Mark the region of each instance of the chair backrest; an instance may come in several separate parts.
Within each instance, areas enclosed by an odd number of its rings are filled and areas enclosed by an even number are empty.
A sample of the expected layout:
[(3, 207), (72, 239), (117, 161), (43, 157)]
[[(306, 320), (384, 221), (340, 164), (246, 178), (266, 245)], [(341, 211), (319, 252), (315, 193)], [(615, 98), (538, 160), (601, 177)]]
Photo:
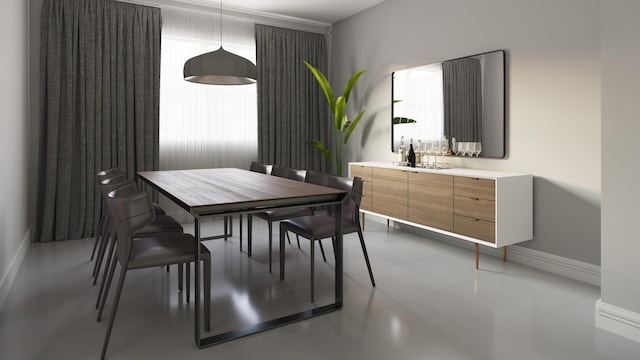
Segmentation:
[(250, 166), (250, 171), (257, 172), (265, 174), (271, 174), (272, 169), (272, 165), (269, 165), (263, 164), (253, 161)]
[(116, 176), (104, 179), (100, 184), (100, 188), (103, 198), (107, 196), (107, 194), (114, 190), (114, 189), (119, 187), (127, 183), (133, 183), (133, 180), (128, 180), (124, 174), (118, 174)]
[(273, 165), (271, 175), (300, 181), (304, 181), (306, 176), (306, 170), (298, 170), (283, 166)]
[(329, 180), (331, 176), (331, 175), (325, 173), (309, 170), (306, 173), (306, 175), (305, 182), (318, 185), (325, 186), (329, 187)]
[(99, 184), (105, 179), (109, 177), (112, 177), (117, 175), (122, 174), (126, 175), (126, 173), (122, 170), (118, 168), (111, 168), (105, 170), (99, 171), (96, 175)]
[(128, 196), (118, 197), (117, 191), (112, 191), (107, 196), (107, 203), (116, 232), (118, 240), (116, 244), (118, 258), (121, 262), (122, 266), (126, 266), (126, 262), (130, 258), (133, 235), (145, 226), (154, 220), (155, 215), (149, 194), (145, 192), (133, 194)]
[(126, 197), (131, 195), (136, 194), (139, 192), (137, 188), (136, 183), (133, 181), (127, 181), (113, 188), (109, 193), (113, 197)]
[[(363, 185), (363, 180), (359, 177), (351, 178), (335, 176), (330, 176), (329, 186), (338, 189), (344, 190), (348, 192), (342, 202), (342, 208), (343, 220), (359, 225), (359, 209), (361, 201)], [(332, 214), (332, 206), (328, 209)]]

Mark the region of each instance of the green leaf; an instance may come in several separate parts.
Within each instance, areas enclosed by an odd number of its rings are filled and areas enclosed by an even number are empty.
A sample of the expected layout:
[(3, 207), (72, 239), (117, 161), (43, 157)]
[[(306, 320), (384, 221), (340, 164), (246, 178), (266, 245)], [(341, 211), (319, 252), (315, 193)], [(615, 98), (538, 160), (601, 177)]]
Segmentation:
[(343, 131), (344, 124), (346, 123), (345, 119), (346, 117), (345, 115), (346, 101), (345, 97), (341, 96), (339, 96), (336, 101), (334, 117), (335, 123), (335, 128), (338, 130)]
[(345, 86), (344, 90), (343, 95), (345, 98), (345, 102), (348, 102), (349, 96), (350, 98), (350, 93), (353, 87), (356, 83), (361, 75), (366, 71), (364, 70), (358, 70), (350, 79)]
[(328, 158), (330, 163), (334, 162), (333, 161), (333, 156), (331, 152), (325, 147), (323, 143), (317, 140), (311, 140), (307, 142), (323, 153)]
[(348, 128), (345, 134), (343, 142), (346, 144), (351, 134), (354, 130), (358, 124), (366, 110), (362, 110), (358, 115), (351, 123)]
[(335, 108), (336, 104), (335, 103), (334, 94), (331, 86), (326, 78), (322, 72), (316, 68), (306, 61), (303, 60), (304, 64), (306, 65), (313, 75), (320, 86), (322, 90), (331, 109), (332, 113), (335, 113)]

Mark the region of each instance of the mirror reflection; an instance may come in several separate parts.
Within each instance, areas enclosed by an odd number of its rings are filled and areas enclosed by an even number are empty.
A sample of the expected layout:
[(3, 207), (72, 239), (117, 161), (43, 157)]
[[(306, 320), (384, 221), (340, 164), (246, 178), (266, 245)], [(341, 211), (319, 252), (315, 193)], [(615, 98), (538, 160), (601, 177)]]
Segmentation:
[(461, 156), (468, 155), (467, 149), (458, 152), (459, 144), (480, 144), (481, 150), (477, 157), (503, 158), (505, 154), (504, 62), (505, 52), (500, 50), (396, 71), (392, 76), (392, 151), (397, 152), (403, 140), (403, 145), (408, 147), (409, 140), (413, 138), (415, 148), (419, 140), (423, 143), (438, 141), (446, 138), (453, 155)]

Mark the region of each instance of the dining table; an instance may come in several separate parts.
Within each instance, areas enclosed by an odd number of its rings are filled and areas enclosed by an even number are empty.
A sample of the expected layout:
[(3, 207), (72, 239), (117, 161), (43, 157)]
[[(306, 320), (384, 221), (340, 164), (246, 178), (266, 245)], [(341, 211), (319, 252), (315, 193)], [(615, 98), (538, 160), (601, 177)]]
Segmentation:
[[(342, 190), (236, 168), (214, 168), (205, 169), (142, 171), (137, 173), (138, 180), (151, 187), (189, 213), (194, 218), (194, 236), (197, 240), (194, 249), (196, 264), (200, 264), (200, 245), (203, 239), (201, 233), (201, 223), (212, 219), (238, 215), (257, 213), (269, 210), (324, 206), (333, 206), (335, 222), (335, 287), (333, 303), (314, 307), (305, 311), (293, 310), (287, 315), (202, 338), (201, 319), (201, 275), (199, 266), (195, 266), (195, 285), (194, 338), (198, 347), (202, 348), (222, 343), (342, 309), (343, 303), (343, 254), (342, 201), (347, 193)], [(216, 290), (213, 285), (212, 293)]]

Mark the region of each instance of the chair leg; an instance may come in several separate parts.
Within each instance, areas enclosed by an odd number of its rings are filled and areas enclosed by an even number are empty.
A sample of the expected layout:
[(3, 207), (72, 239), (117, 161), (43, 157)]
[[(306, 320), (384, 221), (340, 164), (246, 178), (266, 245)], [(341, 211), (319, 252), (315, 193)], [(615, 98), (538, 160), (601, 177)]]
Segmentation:
[(269, 250), (268, 248), (269, 254), (269, 271), (271, 274), (272, 270), (272, 222), (270, 221), (268, 221), (268, 226), (269, 246)]
[(204, 294), (205, 298), (204, 299), (205, 331), (209, 332), (211, 327), (211, 317), (210, 313), (211, 301), (211, 260), (210, 258), (204, 261), (204, 278), (203, 276), (205, 282), (204, 287)]
[(326, 262), (326, 258), (322, 243), (322, 241), (320, 240), (318, 240), (321, 252), (324, 262)]
[(247, 243), (248, 251), (247, 249), (248, 257), (251, 257), (252, 253), (252, 215), (248, 213), (247, 218), (247, 227), (248, 229), (247, 234), (248, 232), (247, 239)]
[(242, 252), (243, 244), (243, 215), (239, 215), (239, 229), (240, 247), (240, 252)]
[[(113, 255), (115, 252), (115, 234), (112, 238), (110, 235), (109, 239), (105, 239), (111, 244), (109, 244), (109, 248), (106, 261), (104, 267), (104, 273), (107, 273), (106, 272), (109, 267), (113, 257)], [(100, 270), (100, 266), (96, 272), (95, 276), (94, 277), (93, 284), (96, 285)], [(102, 262), (102, 258), (103, 260), (105, 254), (103, 253), (101, 257), (100, 258), (100, 262)], [(102, 282), (104, 282), (104, 275), (103, 273), (103, 278)]]
[(286, 236), (288, 244), (291, 244), (291, 242), (288, 232), (286, 232)]
[(106, 229), (102, 236), (97, 255), (96, 262), (95, 260), (92, 276), (96, 277), (100, 267), (102, 265), (102, 261), (107, 245), (108, 240), (111, 236), (109, 228), (110, 226), (110, 219), (107, 219), (107, 224), (104, 225)]
[(191, 281), (190, 274), (190, 262), (189, 262), (185, 264), (186, 266), (186, 302), (189, 303), (190, 301), (190, 279)]
[(98, 233), (96, 234), (96, 238), (94, 244), (94, 245), (91, 256), (90, 261), (93, 261), (94, 259), (99, 242), (100, 239), (103, 234), (103, 229), (105, 217), (101, 216), (98, 226)]
[(299, 236), (300, 235), (296, 234), (297, 244), (299, 249), (301, 249), (300, 243)]
[[(100, 301), (100, 306), (99, 311), (97, 317), (97, 322), (101, 321), (102, 314), (104, 310), (104, 308), (112, 280), (114, 275), (116, 264), (117, 262), (118, 264), (118, 259), (115, 259), (115, 261), (113, 261), (109, 270), (109, 274), (106, 281), (105, 286), (104, 293), (102, 294), (102, 298)], [(124, 271), (124, 269), (121, 270)]]
[(280, 281), (284, 280), (285, 264), (285, 252), (284, 235), (287, 231), (282, 228), (282, 225), (280, 228), (279, 238), (280, 254), (279, 252), (280, 266)]
[(184, 281), (183, 277), (184, 271), (184, 264), (180, 263), (182, 264), (178, 264), (178, 290), (181, 294), (182, 293), (184, 288), (183, 285)]
[[(96, 310), (99, 306), (99, 303), (102, 296), (103, 296), (103, 292), (105, 287), (105, 283), (107, 276), (107, 271), (110, 267), (112, 261), (117, 261), (116, 259), (112, 259), (112, 258), (115, 253), (115, 239), (112, 240), (111, 246), (109, 250), (109, 254), (106, 262), (101, 283), (100, 288), (96, 302)], [(97, 278), (97, 274), (95, 279), (94, 277), (94, 285)]]
[(335, 259), (336, 249), (335, 247), (336, 243), (336, 239), (335, 236), (331, 238), (332, 240), (332, 244), (334, 255), (334, 261)]
[(225, 216), (223, 222), (224, 220), (224, 240), (227, 241), (228, 227), (228, 223), (229, 217), (227, 216)]
[(370, 263), (367, 250), (366, 251), (366, 246), (364, 240), (362, 232), (358, 229), (358, 233), (361, 245), (365, 259), (369, 274), (372, 285), (373, 286), (375, 287), (375, 282)]
[(101, 356), (101, 359), (104, 359), (112, 329), (116, 313), (124, 282), (126, 274), (126, 268), (122, 267), (118, 284), (117, 290), (115, 296), (114, 301), (111, 312), (104, 343)]
[(315, 301), (314, 300), (314, 260), (315, 254), (314, 247), (315, 249), (315, 244), (313, 239), (311, 239), (310, 245), (310, 284), (311, 290), (310, 288), (311, 298), (311, 302)]

